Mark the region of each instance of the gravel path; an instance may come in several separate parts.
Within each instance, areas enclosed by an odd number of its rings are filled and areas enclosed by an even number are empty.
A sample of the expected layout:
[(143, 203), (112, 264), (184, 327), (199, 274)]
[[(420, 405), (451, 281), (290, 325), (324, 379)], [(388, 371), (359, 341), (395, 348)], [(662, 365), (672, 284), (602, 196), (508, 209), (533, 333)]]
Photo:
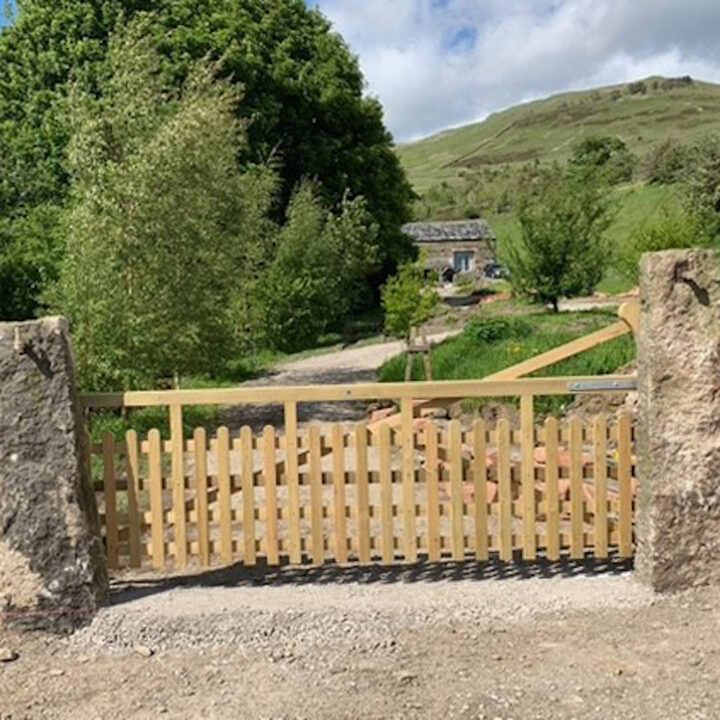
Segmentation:
[(139, 643), (160, 650), (225, 646), (248, 651), (260, 651), (288, 658), (305, 655), (321, 647), (384, 647), (400, 631), (424, 630), (457, 622), (470, 622), (479, 629), (513, 621), (560, 612), (637, 607), (649, 604), (654, 596), (636, 583), (629, 574), (619, 575), (490, 580), (391, 582), (331, 582), (327, 584), (227, 587), (184, 587), (132, 599), (138, 592), (131, 589), (116, 596), (114, 605), (101, 611), (92, 624), (72, 638), (74, 646), (88, 646), (108, 651), (124, 651)]
[[(310, 357), (278, 365), (271, 371), (259, 378), (245, 383), (244, 387), (350, 384), (376, 381), (378, 369), (388, 360), (404, 351), (404, 343), (399, 340), (356, 347)], [(299, 405), (298, 416), (300, 422), (318, 421), (325, 422), (356, 422), (367, 418), (367, 407), (366, 403), (344, 402), (340, 403), (307, 403)], [(222, 415), (222, 423), (235, 428), (247, 423), (257, 432), (266, 424), (282, 425), (282, 409), (278, 406), (245, 406), (226, 409)], [(462, 332), (457, 329), (428, 336), (428, 342), (439, 343)]]

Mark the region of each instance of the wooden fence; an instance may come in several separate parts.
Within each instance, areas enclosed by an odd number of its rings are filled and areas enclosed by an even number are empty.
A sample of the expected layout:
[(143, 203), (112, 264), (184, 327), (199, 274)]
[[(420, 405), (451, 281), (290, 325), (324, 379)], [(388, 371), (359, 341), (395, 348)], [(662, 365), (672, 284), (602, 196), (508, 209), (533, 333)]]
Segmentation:
[[(122, 443), (108, 435), (92, 449), (110, 569), (150, 567), (161, 570), (241, 564), (384, 563), (477, 559), (523, 560), (620, 556), (632, 557), (635, 483), (631, 416), (554, 419), (535, 425), (532, 394), (565, 394), (569, 387), (599, 378), (546, 378), (506, 382), (457, 382), (311, 388), (259, 388), (223, 391), (179, 391), (85, 396), (87, 407), (165, 405), (170, 408), (171, 436), (168, 440), (153, 429), (145, 439), (130, 431)], [(182, 404), (283, 401), (286, 419), (282, 433), (272, 426), (255, 435), (248, 426), (235, 433), (221, 427), (212, 436), (200, 427), (189, 440), (182, 437)], [(399, 397), (402, 419), (399, 428), (311, 424), (304, 432), (297, 427), (297, 401), (379, 397)], [(471, 425), (414, 417), (414, 398), (521, 395), (520, 423), (514, 428), (504, 419), (491, 426), (478, 419)], [(604, 378), (607, 387), (628, 381), (628, 377)]]

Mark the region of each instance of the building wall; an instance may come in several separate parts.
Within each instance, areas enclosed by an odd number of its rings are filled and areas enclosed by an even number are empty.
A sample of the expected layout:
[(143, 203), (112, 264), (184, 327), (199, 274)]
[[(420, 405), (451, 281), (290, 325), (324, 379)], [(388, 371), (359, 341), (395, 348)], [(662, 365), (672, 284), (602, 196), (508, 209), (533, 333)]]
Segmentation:
[(472, 275), (480, 276), (486, 264), (494, 261), (494, 256), (485, 240), (477, 241), (453, 241), (431, 242), (416, 242), (417, 247), (426, 254), (428, 267), (436, 268), (447, 267), (454, 268), (454, 253), (459, 252), (474, 252), (474, 268)]

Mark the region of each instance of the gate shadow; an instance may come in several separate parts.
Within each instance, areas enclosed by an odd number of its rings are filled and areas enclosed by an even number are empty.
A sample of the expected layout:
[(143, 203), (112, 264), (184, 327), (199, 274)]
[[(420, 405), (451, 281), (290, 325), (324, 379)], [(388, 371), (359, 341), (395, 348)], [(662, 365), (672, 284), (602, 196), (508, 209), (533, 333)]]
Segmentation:
[(168, 576), (148, 575), (121, 576), (114, 578), (111, 584), (110, 605), (116, 605), (134, 601), (148, 596), (180, 588), (289, 586), (344, 584), (384, 584), (451, 581), (460, 582), (511, 580), (566, 578), (582, 576), (617, 575), (633, 570), (633, 561), (612, 554), (606, 561), (589, 556), (582, 560), (563, 559), (551, 562), (542, 558), (532, 563), (523, 562), (519, 553), (512, 563), (505, 563), (498, 560), (481, 563), (474, 561), (453, 562), (447, 561), (433, 563), (422, 561), (412, 565), (382, 565), (348, 566), (328, 565), (308, 567), (270, 566), (262, 564), (251, 568), (239, 565), (194, 573), (192, 571)]

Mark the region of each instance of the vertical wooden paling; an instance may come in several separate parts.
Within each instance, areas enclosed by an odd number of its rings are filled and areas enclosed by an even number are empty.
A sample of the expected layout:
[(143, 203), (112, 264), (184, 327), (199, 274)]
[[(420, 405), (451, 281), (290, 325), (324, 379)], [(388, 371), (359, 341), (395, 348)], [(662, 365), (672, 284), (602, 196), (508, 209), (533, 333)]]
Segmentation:
[(582, 420), (576, 416), (570, 419), (570, 434), (569, 441), (570, 463), (570, 490), (571, 512), (571, 558), (577, 560), (583, 559), (584, 555), (584, 491), (583, 468)]
[(246, 566), (254, 566), (256, 561), (255, 499), (254, 494), (254, 472), (253, 437), (251, 428), (247, 426), (242, 426), (240, 436), (241, 480), (243, 519), (243, 561)]
[(300, 564), (302, 560), (302, 554), (300, 524), (300, 500), (298, 454), (298, 434), (297, 405), (295, 401), (289, 401), (284, 404), (285, 436), (286, 466), (286, 480), (288, 488), (289, 518), (289, 559), (291, 564)]
[(472, 464), (473, 472), (475, 544), (475, 553), (477, 561), (487, 561), (489, 557), (488, 538), (487, 503), (487, 468), (486, 427), (483, 420), (479, 419), (473, 423), (472, 433), (473, 441), (473, 459)]
[(370, 536), (369, 503), (368, 443), (368, 430), (366, 424), (357, 424), (355, 436), (356, 456), (356, 480), (358, 535), (358, 558), (360, 563), (369, 563), (371, 559)]
[(161, 441), (159, 430), (153, 428), (148, 435), (148, 475), (150, 490), (151, 532), (152, 564), (154, 569), (161, 570), (165, 567), (164, 518), (163, 495), (163, 479)]
[(171, 464), (171, 470), (173, 501), (173, 519), (175, 546), (176, 565), (181, 568), (187, 566), (187, 543), (184, 466), (183, 437), (183, 424), (182, 405), (175, 403), (170, 406)]
[(559, 428), (557, 419), (553, 417), (548, 417), (545, 423), (546, 460), (545, 465), (545, 492), (547, 505), (546, 528), (546, 549), (548, 560), (555, 561), (560, 558), (559, 497), (558, 433)]
[(348, 558), (347, 545), (346, 502), (345, 471), (345, 448), (344, 431), (342, 425), (334, 425), (332, 431), (333, 482), (334, 506), (334, 522), (335, 558), (338, 563), (343, 564), (347, 563)]
[(632, 557), (633, 549), (632, 542), (632, 429), (630, 416), (625, 412), (620, 412), (618, 420), (618, 471), (620, 523), (620, 543), (619, 552), (621, 557), (626, 558)]
[(428, 559), (432, 562), (438, 562), (441, 556), (440, 535), (440, 519), (439, 478), (438, 431), (434, 422), (430, 422), (425, 429), (426, 454), (425, 471), (427, 489), (428, 509)]
[(451, 539), (452, 556), (454, 560), (459, 561), (463, 560), (465, 555), (464, 529), (463, 525), (464, 515), (463, 482), (462, 441), (462, 429), (459, 420), (452, 420), (449, 427), (449, 451), (450, 473), (451, 519), (452, 528)]
[(117, 485), (115, 463), (115, 440), (112, 433), (106, 432), (103, 436), (102, 446), (103, 450), (105, 514), (106, 546), (107, 561), (109, 569), (119, 569), (119, 543), (117, 509)]
[(231, 497), (232, 495), (230, 469), (230, 436), (229, 429), (223, 426), (217, 430), (217, 446), (218, 492), (220, 535), (220, 557), (223, 564), (230, 566), (233, 562), (232, 503)]
[(499, 533), (500, 559), (505, 562), (512, 562), (513, 548), (513, 526), (511, 472), (510, 441), (510, 428), (508, 420), (504, 418), (498, 421), (497, 429), (499, 500)]
[(263, 433), (263, 458), (266, 517), (266, 549), (268, 565), (275, 566), (279, 564), (278, 510), (277, 493), (276, 435), (274, 426), (265, 426)]
[(523, 537), (522, 556), (524, 560), (535, 560), (537, 556), (536, 527), (535, 494), (534, 449), (534, 404), (532, 395), (522, 395), (521, 400), (521, 477), (522, 499)]
[(381, 536), (382, 558), (383, 564), (388, 565), (392, 563), (394, 559), (393, 495), (392, 480), (391, 437), (391, 428), (384, 423), (380, 428), (379, 435), (379, 469), (380, 491)]
[(594, 552), (596, 558), (608, 558), (608, 524), (607, 501), (607, 423), (605, 415), (597, 415), (593, 421), (594, 467), (595, 499), (594, 518)]
[(324, 561), (323, 506), (322, 457), (321, 436), (319, 426), (314, 423), (310, 426), (309, 435), (310, 450), (309, 455), (311, 513), (312, 560), (314, 565), (322, 565)]
[(195, 505), (199, 558), (202, 565), (210, 566), (210, 548), (208, 502), (208, 474), (207, 451), (207, 435), (204, 428), (196, 428), (193, 434), (195, 463)]
[(481, 420), (474, 420), (472, 431), (473, 458), (472, 462), (473, 476), (473, 494), (475, 501), (475, 559), (482, 562), (487, 560), (489, 556), (488, 539), (487, 500), (487, 442), (485, 438), (485, 422)]
[(141, 519), (139, 507), (140, 484), (139, 467), (139, 448), (137, 432), (130, 429), (126, 434), (126, 457), (127, 479), (128, 514), (129, 562), (131, 568), (140, 568), (142, 554), (141, 547)]
[(417, 562), (417, 548), (415, 518), (415, 468), (413, 414), (413, 403), (411, 398), (402, 398), (401, 403), (401, 437), (402, 455), (403, 529), (405, 562), (412, 563)]

